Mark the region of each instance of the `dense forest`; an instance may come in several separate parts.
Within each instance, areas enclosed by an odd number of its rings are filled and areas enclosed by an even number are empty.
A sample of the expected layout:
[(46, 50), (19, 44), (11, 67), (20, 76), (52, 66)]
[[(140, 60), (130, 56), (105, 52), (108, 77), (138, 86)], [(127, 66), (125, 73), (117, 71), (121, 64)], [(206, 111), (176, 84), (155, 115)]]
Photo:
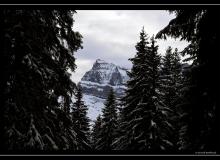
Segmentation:
[[(36, 151), (67, 151), (72, 154), (78, 151), (88, 151), (93, 152), (103, 151), (107, 153), (113, 153), (118, 150), (123, 151), (136, 151), (142, 153), (167, 153), (171, 154), (178, 153), (187, 153), (194, 154), (202, 151), (219, 153), (220, 144), (219, 121), (220, 116), (219, 103), (219, 91), (220, 87), (219, 68), (220, 20), (220, 12), (216, 10), (201, 10), (197, 9), (185, 10), (172, 10), (168, 12), (175, 14), (175, 18), (170, 21), (168, 25), (155, 35), (151, 36), (147, 35), (147, 29), (143, 28), (139, 35), (139, 40), (136, 44), (136, 55), (129, 59), (132, 63), (132, 69), (127, 73), (129, 77), (125, 94), (118, 103), (113, 89), (110, 91), (102, 113), (91, 127), (87, 115), (88, 108), (82, 100), (82, 91), (80, 86), (71, 81), (69, 70), (73, 72), (76, 68), (74, 53), (78, 50), (83, 48), (83, 38), (81, 34), (73, 30), (74, 21), (73, 16), (77, 12), (70, 10), (12, 10), (2, 9), (0, 13), (2, 21), (2, 31), (1, 42), (3, 49), (0, 60), (2, 77), (0, 79), (1, 90), (0, 121), (0, 152), (4, 153), (11, 151), (31, 152)], [(184, 50), (180, 51), (168, 45), (163, 57), (158, 52), (157, 39), (165, 39), (168, 37), (179, 38), (190, 43)], [(180, 58), (189, 55), (182, 62)], [(71, 101), (74, 96), (76, 101)]]

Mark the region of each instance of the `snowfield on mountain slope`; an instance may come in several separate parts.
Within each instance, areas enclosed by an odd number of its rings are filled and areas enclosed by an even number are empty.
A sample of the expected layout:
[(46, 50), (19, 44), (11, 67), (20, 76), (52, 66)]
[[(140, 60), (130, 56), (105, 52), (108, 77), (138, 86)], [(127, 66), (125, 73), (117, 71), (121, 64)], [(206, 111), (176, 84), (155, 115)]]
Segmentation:
[(95, 121), (98, 115), (102, 113), (102, 110), (104, 106), (105, 99), (100, 98), (90, 95), (83, 94), (83, 101), (84, 101), (86, 106), (88, 106), (88, 112), (87, 112), (88, 114), (87, 115), (93, 123)]
[(81, 81), (81, 86), (85, 86), (89, 88), (91, 88), (99, 86), (101, 87), (108, 86), (112, 87), (114, 89), (121, 88), (126, 89), (127, 87), (123, 85), (119, 85), (113, 86), (109, 84), (100, 84), (95, 82), (87, 81)]

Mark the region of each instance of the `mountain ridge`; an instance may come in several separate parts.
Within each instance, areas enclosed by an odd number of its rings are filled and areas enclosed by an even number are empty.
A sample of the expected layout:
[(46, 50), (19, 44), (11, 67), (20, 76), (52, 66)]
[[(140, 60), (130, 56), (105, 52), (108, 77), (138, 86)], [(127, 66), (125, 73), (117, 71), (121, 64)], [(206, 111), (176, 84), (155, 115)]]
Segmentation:
[(125, 72), (129, 71), (124, 67), (121, 67), (116, 65), (112, 63), (109, 63), (103, 60), (99, 59), (97, 59), (90, 70), (86, 72), (79, 83), (81, 86), (84, 94), (93, 95), (100, 98), (107, 98), (108, 92), (112, 87), (115, 92), (116, 96), (121, 97), (123, 96), (125, 88), (126, 83), (128, 79), (127, 73)]
[(115, 92), (116, 98), (120, 98), (124, 95), (126, 88), (126, 83), (128, 79), (127, 73), (125, 73), (129, 70), (124, 67), (119, 66), (112, 63), (109, 63), (103, 60), (99, 59), (97, 59), (90, 70), (86, 72), (79, 83), (81, 86), (83, 95), (83, 99), (85, 103), (88, 107), (88, 116), (93, 122), (97, 117), (98, 115), (102, 113), (102, 109), (104, 106), (105, 101), (111, 88), (113, 88), (114, 92)]

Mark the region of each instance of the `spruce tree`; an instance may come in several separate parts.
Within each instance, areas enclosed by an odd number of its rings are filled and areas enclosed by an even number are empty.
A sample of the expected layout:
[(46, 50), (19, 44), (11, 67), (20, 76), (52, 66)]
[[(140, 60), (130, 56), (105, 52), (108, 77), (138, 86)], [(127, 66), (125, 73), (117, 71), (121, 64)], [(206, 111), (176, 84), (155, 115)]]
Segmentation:
[(121, 98), (117, 101), (118, 103), (117, 102), (118, 106), (117, 108), (118, 110), (118, 115), (117, 122), (118, 120), (118, 125), (116, 129), (116, 137), (117, 137), (112, 144), (113, 148), (116, 150), (121, 150), (121, 145), (120, 147), (121, 142), (123, 139), (122, 135), (125, 135), (126, 134), (126, 130), (123, 130), (124, 128), (123, 124), (124, 125), (123, 109), (124, 108), (123, 103), (124, 105), (123, 101), (123, 97)]
[(81, 86), (79, 84), (77, 87), (77, 91), (75, 97), (76, 97), (76, 101), (73, 103), (72, 110), (72, 116), (73, 126), (76, 131), (77, 135), (76, 136), (77, 146), (77, 150), (87, 150), (91, 148), (90, 136), (89, 119), (87, 116), (87, 112), (88, 108), (87, 107), (82, 99), (83, 98)]
[(126, 72), (129, 77), (129, 81), (127, 83), (127, 87), (126, 94), (124, 98), (122, 98), (122, 104), (123, 106), (121, 116), (122, 122), (120, 125), (120, 127), (123, 133), (121, 137), (119, 137), (117, 144), (117, 149), (123, 149), (123, 150), (132, 148), (131, 147), (133, 142), (132, 128), (134, 124), (130, 123), (131, 120), (135, 118), (131, 113), (132, 113), (135, 107), (139, 102), (140, 98), (143, 94), (139, 91), (141, 91), (141, 86), (136, 84), (141, 77), (140, 78), (138, 77), (142, 71), (143, 74), (143, 67), (141, 72), (141, 68), (139, 64), (145, 64), (142, 62), (146, 59), (144, 57), (147, 52), (149, 47), (147, 45), (149, 44), (147, 35), (146, 34), (143, 28), (140, 34), (140, 42), (137, 43), (136, 47), (137, 53), (133, 59), (129, 59), (133, 64), (133, 65), (130, 72)]
[[(82, 36), (77, 32), (73, 31), (73, 14), (76, 12), (69, 10), (11, 10), (3, 9), (0, 13), (2, 19), (3, 45), (3, 51), (1, 55), (0, 62), (1, 68), (4, 75), (0, 83), (1, 87), (0, 122), (0, 142), (1, 151), (8, 150), (34, 150), (75, 149), (75, 132), (72, 127), (72, 122), (68, 111), (71, 103), (71, 98), (75, 89), (75, 85), (70, 78), (70, 74), (66, 71), (69, 69), (74, 71), (76, 66), (75, 63), (74, 52), (81, 48)], [(59, 99), (64, 99), (64, 103), (60, 102)]]
[(170, 107), (173, 107), (173, 96), (175, 96), (175, 91), (173, 87), (174, 87), (173, 77), (172, 64), (173, 57), (172, 56), (172, 48), (169, 46), (166, 51), (166, 53), (164, 57), (162, 62), (161, 75), (161, 91), (162, 91), (164, 95), (163, 99), (165, 104)]
[(182, 86), (182, 66), (180, 61), (180, 57), (176, 48), (174, 52), (172, 52), (172, 48), (169, 46), (164, 57), (163, 58), (160, 76), (161, 90), (161, 91), (163, 94), (164, 103), (172, 109), (175, 110), (175, 106), (179, 103), (177, 102), (180, 97), (180, 90)]
[(182, 82), (181, 67), (180, 58), (178, 54), (178, 50), (176, 48), (174, 52), (172, 52), (172, 48), (169, 46), (166, 51), (166, 53), (162, 60), (162, 64), (160, 76), (160, 91), (162, 94), (161, 98), (162, 96), (163, 103), (173, 111), (169, 113), (169, 119), (172, 125), (174, 126), (172, 134), (169, 136), (172, 136), (172, 141), (175, 146), (174, 147), (177, 151), (178, 145), (177, 147), (178, 140), (178, 136), (179, 124), (178, 126), (179, 118), (179, 111), (177, 107), (180, 101), (180, 90), (182, 86)]
[(111, 89), (109, 93), (108, 97), (106, 101), (105, 106), (103, 110), (102, 126), (101, 129), (100, 137), (98, 140), (96, 148), (97, 150), (101, 150), (110, 151), (114, 149), (113, 144), (116, 138), (116, 131), (118, 126), (117, 119), (117, 113), (116, 106), (117, 108), (115, 96), (113, 89)]
[(182, 124), (180, 135), (181, 139), (179, 143), (183, 145), (179, 148), (182, 150), (194, 151), (219, 150), (220, 136), (218, 125), (220, 115), (219, 104), (219, 71), (219, 56), (220, 30), (219, 31), (220, 24), (218, 20), (220, 16), (219, 10), (213, 10), (209, 9), (207, 10), (194, 9), (190, 10), (175, 10), (170, 12), (175, 14), (176, 16), (168, 25), (157, 34), (157, 38), (166, 38), (166, 36), (170, 36), (176, 38), (178, 37), (191, 43), (181, 52), (184, 54), (190, 55), (190, 60), (193, 62), (189, 69), (185, 73), (186, 77), (185, 86), (183, 89), (183, 102), (181, 103), (182, 113), (181, 117), (183, 126)]
[(123, 100), (124, 101), (123, 116), (123, 121), (122, 130), (126, 131), (124, 135), (120, 137), (119, 148), (125, 149), (134, 150), (153, 152), (158, 152), (167, 149), (173, 145), (169, 140), (167, 134), (170, 134), (171, 125), (168, 121), (167, 115), (170, 109), (165, 107), (161, 101), (159, 90), (159, 75), (160, 57), (157, 52), (158, 47), (155, 43), (154, 35), (150, 41), (150, 45), (148, 45), (147, 36), (143, 28), (140, 34), (140, 40), (136, 46), (137, 53), (135, 57), (131, 59), (133, 66), (131, 70), (128, 74), (130, 79), (127, 83), (127, 88), (126, 95)]
[(97, 147), (99, 140), (101, 136), (102, 121), (101, 117), (99, 114), (93, 126), (92, 131), (92, 135), (91, 133), (92, 139), (92, 147), (95, 151), (97, 148)]

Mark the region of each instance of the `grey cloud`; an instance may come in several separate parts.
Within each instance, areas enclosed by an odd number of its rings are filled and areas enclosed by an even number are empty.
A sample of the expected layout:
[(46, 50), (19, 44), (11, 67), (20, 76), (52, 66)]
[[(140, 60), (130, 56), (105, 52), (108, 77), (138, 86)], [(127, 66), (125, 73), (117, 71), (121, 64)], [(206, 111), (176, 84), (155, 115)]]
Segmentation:
[[(168, 24), (171, 19), (174, 18), (174, 15), (169, 15), (169, 13), (161, 10), (154, 11), (150, 10), (142, 10), (138, 11), (132, 10), (115, 11), (103, 10), (99, 11), (79, 10), (75, 16), (74, 14), (75, 23), (73, 29), (79, 31), (83, 36), (83, 43), (84, 49), (78, 51), (75, 55), (77, 59), (78, 67), (75, 74), (82, 76), (88, 69), (88, 67), (84, 67), (80, 68), (80, 66), (88, 64), (91, 67), (92, 62), (99, 58), (112, 63), (129, 68), (131, 66), (131, 62), (127, 60), (132, 57), (136, 54), (135, 45), (139, 39), (139, 33), (144, 25), (146, 32), (150, 37), (155, 34)], [(184, 48), (187, 44), (186, 42), (181, 42), (170, 39), (166, 40), (168, 41), (158, 40), (159, 49), (159, 53), (164, 54), (166, 49), (170, 45), (179, 48), (180, 50)]]

